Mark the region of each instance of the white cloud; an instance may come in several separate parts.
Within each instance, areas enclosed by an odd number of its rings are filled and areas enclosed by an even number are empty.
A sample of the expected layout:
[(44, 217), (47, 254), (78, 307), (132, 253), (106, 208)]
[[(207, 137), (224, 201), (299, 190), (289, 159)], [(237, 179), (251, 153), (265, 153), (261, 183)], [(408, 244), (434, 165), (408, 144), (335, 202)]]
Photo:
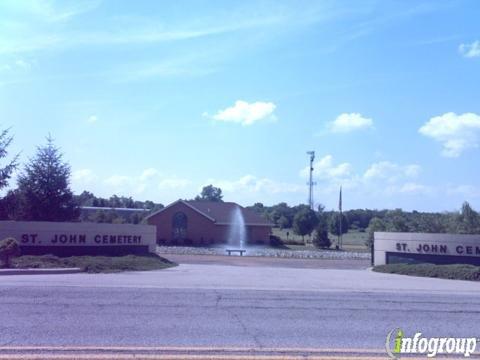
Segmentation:
[(77, 184), (89, 184), (97, 180), (97, 177), (91, 169), (82, 169), (72, 172), (72, 181)]
[(478, 147), (480, 139), (480, 116), (473, 113), (465, 113), (460, 115), (450, 112), (430, 119), (430, 120), (419, 129), (420, 133), (437, 141), (443, 145), (443, 149), (442, 154), (447, 157), (459, 157), (466, 149)]
[(140, 176), (140, 180), (143, 181), (145, 181), (151, 178), (158, 176), (162, 175), (161, 174), (157, 169), (153, 168), (148, 168), (144, 170)]
[(258, 9), (252, 12), (248, 7), (237, 7), (230, 14), (220, 11), (208, 16), (198, 16), (192, 21), (177, 22), (172, 19), (161, 19), (157, 16), (117, 15), (103, 20), (101, 30), (95, 30), (95, 22), (91, 28), (80, 29), (76, 26), (68, 28), (69, 24), (76, 16), (94, 11), (101, 5), (101, 0), (64, 1), (33, 0), (31, 1), (0, 1), (0, 12), (12, 20), (1, 24), (0, 31), (3, 40), (0, 46), (0, 53), (15, 53), (54, 49), (62, 49), (80, 46), (101, 45), (156, 44), (197, 39), (247, 31), (292, 26), (303, 26), (307, 23), (317, 22), (327, 17), (326, 11), (312, 12), (312, 7), (306, 7), (299, 11), (287, 10), (284, 6), (270, 7), (265, 12)]
[(271, 120), (276, 120), (274, 113), (276, 106), (273, 102), (260, 102), (249, 103), (238, 99), (233, 106), (217, 112), (212, 118), (217, 121), (238, 123), (244, 126), (248, 126), (260, 121)]
[(112, 175), (104, 180), (104, 183), (111, 186), (116, 187), (123, 187), (130, 184), (134, 183), (134, 178), (130, 177), (131, 176), (117, 175)]
[(475, 41), (470, 44), (464, 44), (462, 43), (459, 47), (459, 51), (464, 57), (471, 58), (476, 57), (480, 57), (480, 41), (478, 40), (476, 41)]
[(438, 189), (434, 187), (422, 184), (415, 182), (406, 182), (404, 183), (400, 183), (386, 184), (384, 188), (378, 190), (378, 194), (382, 194), (384, 196), (395, 197), (402, 196), (409, 196), (432, 195), (437, 194)]
[(175, 177), (171, 177), (173, 178), (166, 178), (161, 180), (158, 184), (158, 188), (161, 189), (179, 189), (184, 188), (191, 184), (191, 180)]
[(157, 192), (157, 190), (167, 190), (184, 188), (191, 184), (190, 180), (174, 176), (167, 176), (163, 174), (158, 170), (154, 168), (147, 168), (139, 175), (114, 175), (107, 178), (103, 181), (105, 185), (112, 187), (114, 192), (119, 192), (123, 194), (141, 194), (147, 191), (153, 192)]
[(8, 63), (0, 64), (0, 72), (14, 71), (17, 70), (23, 71), (27, 71), (31, 69), (34, 62), (25, 60), (20, 58), (13, 61), (12, 61)]
[(432, 189), (428, 186), (413, 182), (408, 182), (404, 184), (399, 188), (399, 192), (404, 193), (414, 194), (429, 193)]
[(345, 133), (354, 131), (359, 130), (373, 128), (373, 120), (369, 118), (364, 117), (359, 113), (342, 113), (333, 121), (328, 124), (328, 128), (331, 132), (336, 133)]
[(268, 178), (259, 178), (253, 175), (248, 174), (248, 175), (243, 176), (237, 180), (229, 181), (231, 180), (217, 180), (211, 179), (205, 183), (214, 184), (219, 187), (225, 192), (230, 192), (234, 193), (238, 192), (251, 193), (277, 194), (282, 193), (290, 193), (305, 192), (305, 186), (299, 186), (298, 184), (294, 184), (276, 181)]
[(476, 186), (468, 185), (456, 185), (454, 186), (450, 185), (447, 189), (447, 194), (452, 195), (459, 195), (464, 197), (464, 199), (468, 199), (473, 198), (480, 197), (480, 188)]
[(28, 1), (5, 1), (1, 4), (1, 8), (5, 11), (15, 14), (20, 14), (24, 16), (30, 16), (34, 18), (39, 18), (47, 22), (62, 22), (70, 19), (80, 14), (88, 12), (98, 7), (101, 1), (96, 0), (85, 0), (70, 2), (55, 2), (48, 0), (30, 0)]
[(419, 165), (411, 164), (403, 166), (387, 161), (381, 161), (370, 165), (363, 175), (363, 178), (366, 180), (383, 179), (389, 182), (394, 182), (399, 179), (406, 178), (413, 178), (417, 177), (421, 169)]
[[(391, 197), (396, 194), (429, 194), (431, 189), (427, 186), (413, 181), (420, 175), (421, 167), (416, 164), (409, 164), (403, 165), (388, 161), (380, 161), (368, 165), (364, 171), (355, 171), (349, 162), (337, 163), (331, 155), (326, 155), (314, 163), (314, 173), (313, 180), (318, 183), (313, 192), (320, 198), (338, 198), (339, 187), (356, 194), (363, 194), (361, 196), (383, 198)], [(304, 179), (308, 178), (309, 170), (308, 166), (300, 171), (300, 176)]]
[(9, 71), (12, 69), (12, 66), (8, 64), (1, 64), (0, 67), (0, 72)]
[(25, 69), (30, 69), (32, 65), (31, 64), (31, 63), (26, 61), (22, 59), (18, 59), (15, 61), (15, 65), (20, 68)]
[(88, 123), (93, 124), (97, 122), (98, 121), (98, 117), (96, 115), (92, 115), (88, 117), (87, 120)]
[[(346, 162), (338, 164), (334, 164), (333, 157), (332, 155), (327, 155), (316, 161), (313, 165), (314, 169), (313, 175), (315, 179), (344, 179), (350, 177), (351, 173), (351, 164)], [(300, 175), (304, 178), (308, 178), (309, 174), (309, 166), (308, 166), (301, 170)]]

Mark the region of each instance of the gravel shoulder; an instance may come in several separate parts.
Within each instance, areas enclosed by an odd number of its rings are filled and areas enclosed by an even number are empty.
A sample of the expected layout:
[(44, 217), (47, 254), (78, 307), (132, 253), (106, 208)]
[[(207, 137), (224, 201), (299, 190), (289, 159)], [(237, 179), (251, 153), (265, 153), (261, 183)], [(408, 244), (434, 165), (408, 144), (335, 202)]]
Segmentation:
[[(315, 249), (309, 250), (295, 250), (255, 246), (247, 247), (245, 255), (249, 257), (262, 257), (279, 258), (302, 259), (322, 259), (343, 260), (347, 259), (370, 260), (371, 257), (369, 253), (361, 252), (340, 251), (330, 250), (319, 250)], [(232, 247), (198, 247), (176, 246), (157, 246), (157, 253), (160, 255), (172, 254), (179, 255), (201, 255), (222, 256), (226, 256), (226, 250)]]

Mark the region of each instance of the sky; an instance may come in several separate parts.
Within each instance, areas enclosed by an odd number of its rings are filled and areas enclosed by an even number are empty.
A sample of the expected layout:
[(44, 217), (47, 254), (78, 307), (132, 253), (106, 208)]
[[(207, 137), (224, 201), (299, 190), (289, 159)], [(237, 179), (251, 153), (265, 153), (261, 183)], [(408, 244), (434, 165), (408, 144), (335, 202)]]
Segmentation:
[[(480, 4), (477, 0), (393, 1), (384, 0), (320, 1), (226, 1), (0, 0), (0, 128), (9, 128), (14, 138), (9, 155), (20, 153), (20, 165), (25, 164), (50, 133), (72, 169), (71, 186), (76, 194), (86, 190), (104, 198), (115, 194), (167, 204), (178, 198), (194, 198), (207, 183), (222, 188), (225, 200), (247, 205), (259, 202), (269, 205), (284, 202), (294, 205), (308, 201), (308, 151), (315, 151), (314, 172), (314, 200), (328, 209), (337, 208), (339, 188), (343, 187), (343, 208), (398, 208), (423, 211), (448, 211), (458, 209), (464, 200), (480, 210), (480, 20)], [(16, 187), (14, 176), (9, 187)]]

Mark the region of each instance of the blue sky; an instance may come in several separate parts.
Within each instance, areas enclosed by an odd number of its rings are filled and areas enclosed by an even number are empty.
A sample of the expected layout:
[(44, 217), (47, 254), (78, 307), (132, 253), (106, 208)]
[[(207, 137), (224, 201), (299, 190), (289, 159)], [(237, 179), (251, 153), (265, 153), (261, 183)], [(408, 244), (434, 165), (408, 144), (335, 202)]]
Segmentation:
[(339, 185), (344, 189), (344, 208), (397, 208), (440, 211), (457, 209), (465, 199), (480, 209), (479, 161), (480, 127), (480, 3), (476, 1), (170, 1), (33, 1), (1, 0), (0, 5), (0, 125), (10, 128), (15, 137), (11, 153), (21, 151), (21, 162), (25, 162), (50, 132), (72, 168), (72, 187), (76, 193), (86, 189), (102, 197), (116, 194), (168, 203), (176, 199), (193, 197), (209, 182), (223, 189), (226, 200), (243, 204), (287, 202), (294, 205), (307, 201), (307, 150), (315, 150), (315, 202), (325, 204), (328, 209), (337, 207)]

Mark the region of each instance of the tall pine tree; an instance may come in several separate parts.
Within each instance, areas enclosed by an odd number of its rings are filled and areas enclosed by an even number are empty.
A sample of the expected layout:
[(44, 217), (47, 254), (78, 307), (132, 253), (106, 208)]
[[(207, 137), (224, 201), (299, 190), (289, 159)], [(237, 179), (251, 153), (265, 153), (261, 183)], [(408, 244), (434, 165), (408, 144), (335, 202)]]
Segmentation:
[[(1, 162), (0, 171), (0, 189), (5, 188), (8, 184), (9, 179), (10, 179), (13, 172), (17, 167), (18, 163), (17, 164), (18, 155), (14, 156), (12, 160), (8, 161), (5, 164), (4, 162), (8, 155), (8, 149), (13, 139), (13, 137), (9, 135), (9, 129), (0, 132), (0, 158)], [(9, 219), (9, 209), (13, 207), (12, 202), (14, 201), (11, 190), (6, 196), (0, 199), (0, 220)]]
[(74, 221), (78, 219), (79, 214), (79, 210), (69, 186), (70, 172), (70, 166), (62, 160), (62, 155), (59, 150), (54, 144), (52, 138), (48, 136), (47, 141), (47, 145), (37, 148), (37, 152), (34, 158), (30, 160), (18, 178), (18, 205), (17, 218), (22, 220), (41, 221)]
[[(0, 189), (6, 187), (11, 176), (13, 171), (17, 168), (17, 163), (18, 155), (2, 167), (0, 167)], [(8, 148), (12, 141), (14, 137), (9, 136), (9, 129), (0, 132), (0, 159), (7, 157), (8, 153)]]

